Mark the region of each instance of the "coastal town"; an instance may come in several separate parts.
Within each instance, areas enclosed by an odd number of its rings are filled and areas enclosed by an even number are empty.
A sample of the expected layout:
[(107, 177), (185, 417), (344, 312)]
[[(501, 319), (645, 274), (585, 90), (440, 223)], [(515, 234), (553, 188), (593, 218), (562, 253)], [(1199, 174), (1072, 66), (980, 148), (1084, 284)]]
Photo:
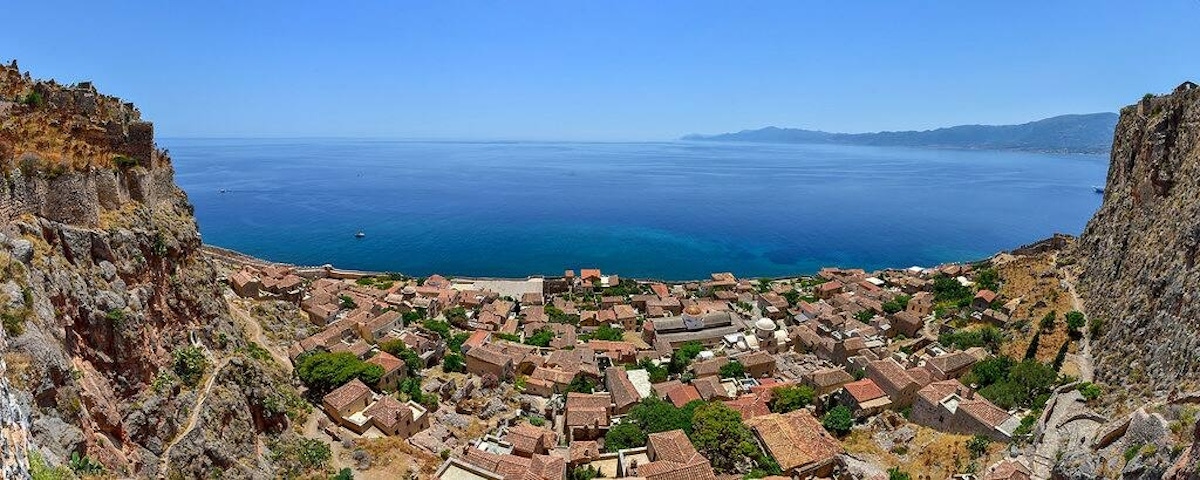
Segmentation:
[[(1005, 378), (1028, 364), (1050, 370), (1038, 361), (1036, 337), (1024, 362), (1011, 360), (1000, 346), (1017, 313), (1034, 311), (1020, 299), (1000, 295), (998, 270), (986, 262), (877, 271), (827, 268), (810, 277), (746, 279), (719, 272), (699, 282), (638, 281), (594, 268), (568, 269), (561, 275), (511, 279), (424, 278), (247, 263), (228, 274), (227, 283), (244, 300), (293, 303), (307, 323), (302, 336), (289, 344), (286, 353), (309, 400), (320, 407), (319, 434), (348, 446), (374, 438), (402, 442), (416, 456), (436, 460), (412, 469), (416, 477), (444, 479), (535, 479), (642, 478), (652, 480), (720, 478), (913, 478), (899, 468), (883, 470), (846, 446), (856, 429), (868, 424), (889, 434), (890, 454), (902, 455), (919, 431), (954, 439), (971, 454), (956, 459), (958, 479), (1030, 479), (1031, 461), (1005, 446), (1027, 438), (1050, 389), (1068, 381), (1051, 370), (1041, 386)], [(1075, 313), (1062, 312), (1076, 334)]]

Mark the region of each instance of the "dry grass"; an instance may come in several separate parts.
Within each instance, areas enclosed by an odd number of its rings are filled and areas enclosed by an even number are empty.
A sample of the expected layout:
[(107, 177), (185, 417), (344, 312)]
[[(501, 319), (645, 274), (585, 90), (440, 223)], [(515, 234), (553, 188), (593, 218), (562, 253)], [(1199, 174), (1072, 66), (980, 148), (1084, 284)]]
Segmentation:
[[(370, 479), (375, 478), (405, 478), (408, 472), (414, 469), (418, 472), (418, 478), (430, 478), (442, 461), (439, 457), (431, 455), (409, 444), (406, 439), (393, 437), (374, 439), (361, 439), (355, 440), (355, 446), (367, 452), (371, 459), (371, 466), (368, 470), (359, 472), (358, 478)], [(352, 458), (346, 458), (346, 463), (354, 463)]]
[[(1074, 309), (1070, 291), (1062, 285), (1059, 278), (1054, 253), (1029, 256), (1009, 257), (995, 263), (1003, 283), (1000, 293), (1006, 299), (1021, 298), (1021, 303), (1013, 312), (1011, 325), (1027, 324), (1027, 328), (1010, 330), (1012, 340), (1002, 347), (1001, 352), (1014, 358), (1023, 358), (1028, 347), (1038, 329), (1038, 323), (1048, 312), (1055, 311), (1057, 319), (1053, 329), (1041, 332), (1036, 357), (1039, 361), (1052, 362), (1064, 342), (1070, 339), (1063, 315)], [(1074, 354), (1076, 346), (1072, 345), (1069, 351)]]
[(841, 442), (849, 453), (870, 461), (884, 468), (898, 467), (909, 474), (915, 479), (944, 479), (966, 471), (973, 461), (980, 472), (1001, 456), (1004, 445), (993, 441), (986, 456), (973, 460), (966, 444), (973, 437), (966, 435), (947, 434), (925, 427), (910, 423), (909, 426), (915, 429), (916, 434), (913, 440), (907, 444), (907, 450), (899, 453), (884, 450), (871, 438), (876, 430), (856, 429)]

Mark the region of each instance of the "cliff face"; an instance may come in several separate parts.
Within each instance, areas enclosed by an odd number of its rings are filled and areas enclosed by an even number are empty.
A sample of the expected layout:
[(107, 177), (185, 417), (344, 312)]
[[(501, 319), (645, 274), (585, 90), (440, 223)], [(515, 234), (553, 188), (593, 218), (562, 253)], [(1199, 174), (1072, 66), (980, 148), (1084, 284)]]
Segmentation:
[(1081, 266), (1080, 288), (1088, 315), (1105, 323), (1093, 346), (1098, 379), (1134, 389), (1144, 386), (1143, 396), (1197, 388), (1200, 377), (1200, 221), (1200, 89), (1189, 83), (1182, 85), (1171, 95), (1144, 98), (1140, 103), (1123, 109), (1116, 129), (1103, 205), (1087, 226), (1079, 242)]
[[(228, 311), (214, 267), (200, 252), (201, 240), (186, 196), (174, 183), (170, 157), (153, 145), (153, 125), (142, 121), (134, 106), (97, 93), (90, 85), (65, 86), (32, 80), (13, 65), (0, 69), (0, 213), (0, 309), (8, 342), (0, 369), (10, 388), (0, 381), (0, 432), (5, 442), (26, 443), (42, 463), (61, 464), (74, 453), (99, 463), (105, 471), (122, 476), (182, 475), (190, 478), (219, 470), (232, 477), (261, 477), (272, 468), (263, 450), (264, 439), (286, 433), (291, 420), (305, 413), (281, 367), (259, 354)], [(4, 448), (4, 466), (25, 460), (22, 451)], [(21, 464), (4, 478), (22, 478)]]

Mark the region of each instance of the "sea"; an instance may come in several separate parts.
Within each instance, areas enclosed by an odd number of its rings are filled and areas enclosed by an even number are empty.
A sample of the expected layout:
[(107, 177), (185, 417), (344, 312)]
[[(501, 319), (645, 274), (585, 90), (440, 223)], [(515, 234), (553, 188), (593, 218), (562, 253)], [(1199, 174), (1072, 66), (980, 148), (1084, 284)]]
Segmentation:
[(980, 259), (1060, 233), (1079, 234), (1103, 198), (1092, 187), (1105, 184), (1107, 156), (855, 146), (694, 142), (595, 143), (550, 142), (470, 142), (339, 139), (223, 139), (161, 138), (174, 160), (177, 182), (190, 196), (204, 242), (279, 262), (422, 275), (434, 274), (488, 277), (560, 276), (565, 269), (594, 268), (628, 277), (679, 280), (706, 278), (711, 272), (732, 272), (741, 277), (778, 277), (813, 273), (822, 267), (901, 268)]

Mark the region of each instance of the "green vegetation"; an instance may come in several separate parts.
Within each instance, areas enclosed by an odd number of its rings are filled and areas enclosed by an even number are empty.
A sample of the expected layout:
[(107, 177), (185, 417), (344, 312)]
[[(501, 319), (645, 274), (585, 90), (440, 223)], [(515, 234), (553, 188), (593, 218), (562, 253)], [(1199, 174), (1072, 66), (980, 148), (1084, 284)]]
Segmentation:
[(757, 457), (758, 450), (750, 430), (745, 424), (738, 412), (719, 402), (710, 402), (698, 406), (694, 411), (692, 420), (693, 431), (689, 438), (700, 453), (710, 460), (715, 471), (728, 473), (733, 472), (745, 457)]
[(986, 436), (976, 434), (967, 443), (968, 450), (971, 454), (971, 458), (973, 459), (981, 457), (987, 454), (987, 450), (991, 443), (991, 439)]
[(681, 429), (688, 433), (692, 432), (692, 418), (694, 410), (704, 402), (697, 400), (689, 403), (682, 408), (677, 408), (670, 403), (651, 396), (631, 408), (625, 420), (636, 425), (647, 434)]
[(869, 309), (863, 309), (853, 315), (858, 320), (862, 322), (869, 322), (875, 315), (874, 311)]
[(358, 306), (350, 296), (346, 295), (339, 295), (340, 304), (340, 308), (345, 309), (354, 309), (358, 307)]
[(1086, 324), (1086, 320), (1084, 314), (1073, 310), (1066, 313), (1064, 317), (1066, 321), (1071, 336), (1077, 338), (1079, 337), (1082, 329)]
[(468, 322), (467, 314), (465, 308), (458, 306), (444, 311), (443, 315), (449, 324), (461, 328), (467, 328)]
[(105, 473), (105, 469), (103, 465), (85, 454), (81, 456), (78, 452), (72, 452), (69, 462), (70, 468), (76, 475), (83, 476), (95, 476)]
[(130, 168), (138, 165), (138, 162), (134, 159), (130, 157), (123, 155), (118, 155), (113, 158), (113, 163), (115, 167), (122, 170)]
[(246, 355), (246, 356), (259, 361), (270, 361), (272, 355), (266, 349), (256, 342), (249, 341), (246, 346), (238, 349), (238, 352)]
[(189, 346), (177, 349), (172, 352), (172, 369), (185, 385), (195, 386), (202, 377), (208, 365), (208, 361), (203, 352), (200, 348), (193, 346)]
[(943, 274), (935, 277), (933, 288), (934, 295), (937, 302), (943, 302), (952, 303), (962, 307), (969, 305), (974, 296), (974, 292), (968, 287), (963, 285), (956, 279)]
[(331, 391), (356, 378), (369, 385), (376, 384), (384, 373), (382, 367), (359, 360), (357, 356), (349, 352), (331, 353), (316, 351), (311, 351), (300, 355), (296, 360), (296, 372), (301, 381), (310, 389), (309, 393), (312, 398), (320, 398)]
[(901, 294), (884, 303), (882, 307), (886, 314), (894, 314), (906, 309), (908, 304), (912, 296)]
[(574, 325), (578, 325), (580, 320), (579, 315), (567, 314), (560, 309), (552, 305), (547, 305), (543, 307), (548, 318), (551, 323), (562, 323)]
[(899, 469), (899, 467), (892, 467), (887, 470), (888, 476), (888, 480), (911, 480), (912, 478), (910, 474)]
[(36, 92), (30, 92), (30, 93), (21, 98), (19, 102), (23, 105), (30, 106), (35, 108), (43, 106), (45, 103), (44, 97), (40, 93)]
[(285, 439), (281, 439), (271, 444), (271, 451), (270, 458), (279, 471), (275, 472), (285, 478), (296, 478), (312, 471), (325, 469), (332, 457), (330, 448), (325, 442), (315, 439), (299, 437), (293, 437)]
[(602, 325), (593, 333), (592, 337), (599, 340), (616, 341), (622, 341), (624, 332), (623, 329), (613, 327), (609, 325)]
[(2, 321), (4, 330), (7, 336), (12, 337), (18, 336), (24, 332), (26, 319), (27, 316), (19, 312), (4, 310), (6, 311), (0, 312), (0, 321)]
[(1090, 336), (1094, 338), (1099, 336), (1102, 332), (1104, 324), (1103, 320), (1099, 318), (1094, 317), (1089, 320), (1088, 324), (1089, 332)]
[(996, 269), (991, 267), (987, 267), (977, 271), (974, 280), (978, 289), (983, 289), (990, 290), (994, 292), (998, 292), (1000, 288), (1000, 280), (999, 275)]
[(353, 480), (353, 471), (348, 467), (341, 469), (331, 480)]
[(998, 406), (1007, 410), (1017, 407), (1030, 408), (1041, 408), (1049, 397), (1050, 393), (1057, 384), (1059, 379), (1057, 373), (1050, 366), (1031, 359), (1012, 365), (1003, 379), (990, 384), (979, 383), (980, 387), (978, 393)]
[(499, 332), (493, 332), (492, 334), (495, 338), (516, 343), (521, 343), (522, 341), (520, 335), (516, 334)]
[(405, 326), (422, 321), (425, 317), (425, 313), (424, 309), (414, 309), (407, 312), (403, 313), (402, 318), (403, 325)]
[(643, 358), (638, 364), (627, 366), (627, 369), (633, 369), (638, 368), (646, 370), (652, 383), (660, 383), (666, 381), (669, 373), (667, 367), (656, 365), (649, 359)]
[(822, 419), (822, 426), (828, 431), (839, 437), (843, 436), (850, 432), (854, 424), (852, 413), (849, 408), (843, 405), (839, 405), (826, 413)]
[(404, 361), (406, 368), (406, 372), (409, 376), (418, 375), (424, 367), (424, 362), (416, 352), (408, 347), (402, 340), (397, 339), (384, 342), (379, 344), (380, 349)]
[(541, 347), (548, 347), (554, 336), (554, 332), (548, 328), (543, 328), (538, 330), (532, 335), (528, 336), (524, 341), (525, 344)]
[(378, 277), (361, 277), (355, 281), (356, 285), (371, 287), (382, 290), (386, 290), (394, 286), (394, 281), (386, 276), (382, 276)]
[(719, 374), (721, 378), (743, 378), (745, 375), (745, 368), (739, 361), (734, 360), (722, 366), (719, 370)]
[(429, 319), (421, 323), (422, 327), (426, 330), (436, 333), (443, 339), (448, 340), (452, 338), (452, 335), (450, 329), (450, 324), (444, 321)]
[(939, 343), (945, 346), (952, 346), (963, 350), (974, 347), (983, 347), (992, 352), (997, 352), (1004, 340), (1003, 334), (1000, 330), (993, 326), (988, 325), (981, 328), (973, 329), (961, 329), (950, 332), (944, 333), (939, 336)]
[(1014, 360), (1006, 356), (995, 356), (980, 361), (973, 366), (970, 372), (963, 376), (962, 380), (965, 385), (976, 385), (980, 388), (998, 383), (1006, 380), (1015, 362)]
[(1054, 311), (1049, 311), (1039, 322), (1039, 328), (1044, 331), (1053, 330), (1055, 326), (1057, 319), (1057, 313)]
[(606, 451), (611, 452), (615, 452), (622, 449), (646, 446), (647, 434), (643, 432), (641, 428), (632, 423), (621, 423), (611, 428), (605, 436), (604, 446)]
[(684, 372), (690, 364), (693, 359), (703, 350), (703, 346), (697, 342), (687, 342), (674, 351), (668, 368), (670, 373), (679, 374)]
[(576, 375), (568, 385), (566, 388), (566, 392), (573, 392), (590, 394), (595, 392), (596, 383), (588, 377), (583, 375)]
[(1132, 460), (1139, 452), (1143, 447), (1142, 443), (1129, 446), (1124, 452), (1123, 457), (1126, 463)]
[(469, 338), (471, 334), (463, 332), (454, 334), (446, 340), (448, 348), (453, 352), (462, 353), (462, 346)]
[(633, 280), (622, 279), (618, 285), (605, 288), (601, 291), (601, 295), (606, 296), (628, 297), (628, 296), (642, 293), (644, 290), (640, 284)]
[(1090, 382), (1085, 382), (1078, 385), (1077, 390), (1079, 391), (1086, 401), (1091, 402), (1097, 399), (1102, 395), (1103, 391), (1100, 386)]
[(602, 478), (603, 476), (601, 472), (591, 465), (580, 465), (571, 470), (570, 480), (592, 480), (596, 478)]
[(462, 356), (454, 353), (449, 353), (444, 356), (442, 368), (446, 372), (465, 372), (465, 362)]
[(71, 471), (65, 466), (56, 466), (52, 467), (46, 463), (40, 452), (36, 448), (28, 450), (27, 457), (30, 468), (30, 472), (32, 480), (69, 480), (75, 478)]
[(775, 413), (787, 413), (808, 406), (816, 396), (814, 390), (810, 387), (803, 385), (777, 387), (772, 390), (772, 398), (769, 404), (770, 410)]

